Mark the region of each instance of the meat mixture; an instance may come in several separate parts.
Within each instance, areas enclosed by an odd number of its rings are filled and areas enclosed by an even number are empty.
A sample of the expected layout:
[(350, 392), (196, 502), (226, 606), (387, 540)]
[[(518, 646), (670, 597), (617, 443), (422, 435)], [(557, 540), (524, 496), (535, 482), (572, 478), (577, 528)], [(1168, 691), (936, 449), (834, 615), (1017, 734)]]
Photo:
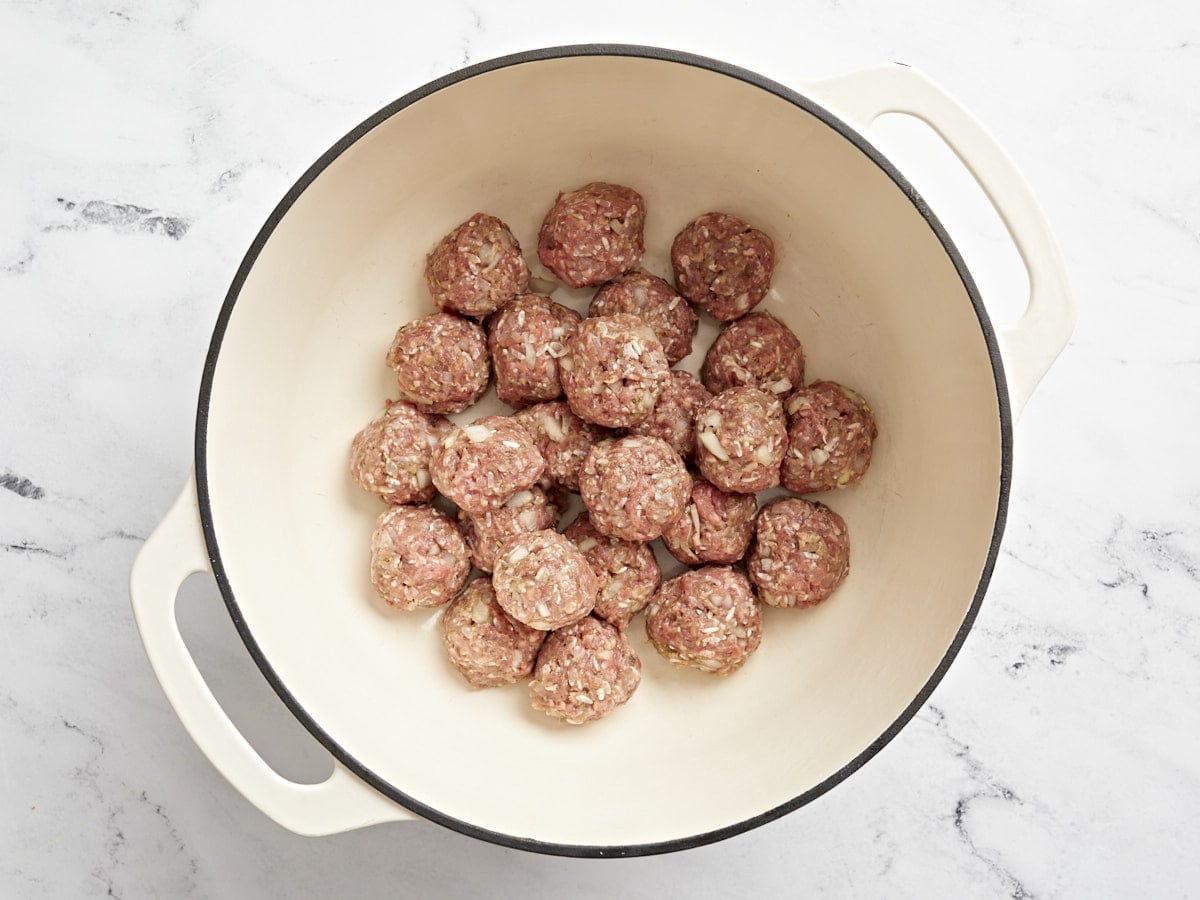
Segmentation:
[(431, 461), (431, 477), (438, 490), (470, 515), (478, 515), (501, 506), (519, 491), (526, 490), (537, 483), (545, 467), (545, 462), (527, 431), (511, 418), (495, 416), (485, 416), (449, 434), (434, 451)]
[(560, 193), (544, 220), (539, 234), (538, 253), (540, 261), (563, 282), (573, 288), (601, 284), (635, 268), (640, 262), (644, 252), (645, 205), (642, 196), (629, 187), (594, 181), (575, 191)]
[(775, 261), (774, 245), (771, 238), (736, 216), (710, 211), (686, 226), (676, 237), (670, 250), (677, 288), (690, 302), (720, 321), (731, 321), (744, 315), (760, 302), (769, 288)]
[(387, 363), (395, 372), (401, 397), (428, 412), (441, 414), (460, 412), (476, 402), (487, 388), (490, 376), (490, 363), (485, 332), (477, 323), (453, 314), (435, 313), (403, 326), (398, 330), (387, 354)]
[(759, 513), (755, 543), (748, 560), (748, 571), (761, 601), (774, 607), (801, 607), (814, 605), (828, 598), (844, 580), (849, 570), (849, 545), (846, 524), (840, 516), (823, 504), (798, 498), (784, 498), (766, 505)]
[(633, 425), (650, 414), (670, 379), (670, 368), (660, 342), (651, 327), (636, 315), (623, 314), (585, 319), (567, 345), (567, 354), (560, 362), (562, 384), (570, 407), (581, 418), (599, 425), (615, 428)]
[(550, 635), (542, 646), (529, 689), (533, 708), (570, 724), (581, 724), (607, 715), (630, 699), (640, 683), (641, 661), (621, 631), (605, 621), (589, 616)]
[(705, 566), (663, 583), (647, 607), (646, 630), (649, 640), (666, 659), (678, 666), (690, 666), (710, 674), (727, 675), (739, 669), (760, 645), (762, 636), (761, 610), (755, 600), (750, 584), (740, 571), (726, 566)]
[(664, 440), (686, 461), (690, 461), (694, 455), (695, 443), (695, 418), (698, 410), (714, 397), (691, 373), (683, 371), (671, 371), (671, 379), (662, 392), (651, 414), (628, 428), (628, 434), (657, 437)]
[(530, 434), (546, 462), (545, 473), (553, 484), (566, 490), (579, 492), (579, 474), (587, 454), (594, 444), (611, 436), (609, 431), (577, 417), (565, 401), (555, 401), (527, 407), (513, 416)]
[(371, 582), (382, 599), (392, 606), (407, 610), (440, 606), (452, 598), (464, 584), (470, 570), (468, 549), (458, 529), (448, 516), (430, 506), (393, 506), (379, 516), (371, 541), (370, 564)]
[(782, 404), (773, 396), (753, 387), (735, 387), (722, 392), (700, 410), (696, 420), (696, 463), (704, 477), (720, 489), (731, 492), (751, 494), (779, 485), (779, 470), (786, 448), (786, 424)]
[(803, 384), (805, 361), (802, 345), (787, 326), (769, 314), (755, 312), (730, 324), (713, 343), (705, 359), (702, 371), (703, 384), (715, 394), (736, 386), (752, 386), (772, 394), (782, 400)]
[(425, 278), (433, 299), (440, 309), (467, 316), (480, 317), (490, 314), (528, 288), (530, 274), (518, 243), (507, 226), (499, 218), (483, 213), (477, 213), (444, 237), (426, 258)]
[(388, 406), (353, 438), (350, 454), (350, 469), (352, 477), (364, 489), (375, 494), (388, 504), (426, 503), (433, 499), (435, 492), (429, 470), (431, 455), (434, 447), (453, 427), (445, 418), (424, 413), (405, 401), (388, 401)]
[(532, 674), (539, 650), (546, 637), (546, 632), (531, 628), (511, 618), (497, 603), (491, 578), (481, 577), (471, 582), (446, 609), (441, 620), (442, 635), (450, 661), (471, 685), (482, 688), (503, 686), (528, 677)]
[(871, 410), (861, 395), (832, 381), (818, 381), (798, 391), (787, 400), (786, 409), (791, 421), (788, 434), (788, 451), (780, 468), (783, 486), (796, 493), (813, 493), (844, 487), (860, 480), (870, 465), (877, 429)]
[(517, 409), (531, 403), (553, 400), (562, 394), (558, 361), (567, 354), (566, 343), (576, 332), (580, 319), (579, 314), (540, 294), (524, 294), (505, 306), (490, 322), (488, 339), (496, 380), (497, 395), (501, 401)]
[(640, 270), (626, 274), (601, 287), (590, 303), (588, 315), (593, 317), (627, 313), (639, 316), (652, 328), (660, 340), (669, 363), (674, 364), (690, 354), (693, 338), (698, 328), (698, 318), (688, 303), (663, 279)]
[(492, 572), (499, 548), (506, 539), (516, 534), (554, 528), (566, 499), (554, 490), (552, 496), (539, 486), (517, 492), (501, 506), (473, 516), (459, 510), (460, 524), (471, 555), (472, 565), (485, 572)]
[(676, 559), (687, 565), (700, 565), (704, 563), (732, 564), (740, 560), (745, 554), (753, 537), (757, 501), (755, 495), (724, 492), (702, 478), (694, 478), (690, 499), (683, 513), (668, 526), (662, 536), (667, 548)]
[(601, 579), (601, 587), (593, 613), (622, 629), (627, 627), (635, 614), (641, 611), (649, 601), (661, 581), (661, 571), (650, 544), (638, 541), (627, 541), (603, 535), (592, 526), (588, 513), (582, 513), (564, 532), (564, 536), (575, 544)]
[(679, 456), (665, 441), (654, 437), (630, 436), (616, 440), (601, 442), (592, 449), (585, 460), (580, 479), (580, 492), (593, 526), (603, 534), (629, 541), (649, 541), (660, 536), (664, 530), (684, 509), (691, 490), (691, 477)]
[(550, 631), (564, 627), (588, 615), (594, 606), (601, 587), (601, 579), (574, 544), (556, 531), (549, 529), (511, 536), (502, 544), (495, 561), (493, 581), (499, 604), (515, 619), (533, 628)]

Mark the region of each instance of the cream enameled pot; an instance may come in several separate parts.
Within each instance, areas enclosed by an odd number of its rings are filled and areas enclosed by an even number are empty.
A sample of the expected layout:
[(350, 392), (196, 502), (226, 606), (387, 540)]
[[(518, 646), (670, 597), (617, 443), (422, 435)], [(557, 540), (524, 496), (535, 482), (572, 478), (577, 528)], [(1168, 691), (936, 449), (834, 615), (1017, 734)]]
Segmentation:
[[(1012, 420), (1069, 337), (1074, 317), (1060, 253), (1029, 188), (992, 137), (946, 93), (910, 67), (887, 65), (792, 90), (733, 66), (673, 51), (627, 46), (578, 46), (524, 53), (463, 69), (395, 101), (338, 141), (294, 186), (265, 223), (237, 273), (214, 330), (199, 400), (194, 477), (137, 558), (130, 582), (135, 615), (153, 667), (178, 715), (206, 755), (248, 799), (287, 829), (319, 835), (416, 816), (501, 844), (566, 855), (634, 855), (695, 846), (743, 831), (804, 805), (858, 769), (909, 721), (944, 674), (978, 612), (1001, 539), (1011, 470)], [(834, 599), (809, 611), (766, 610), (763, 648), (742, 672), (723, 680), (672, 668), (646, 644), (639, 619), (630, 630), (646, 669), (634, 701), (601, 723), (571, 729), (530, 710), (524, 690), (469, 691), (442, 655), (434, 610), (397, 615), (373, 599), (365, 553), (379, 503), (354, 487), (345, 469), (349, 439), (395, 391), (383, 356), (396, 327), (431, 310), (422, 275), (423, 256), (440, 235), (479, 209), (505, 218), (533, 260), (537, 225), (558, 191), (592, 180), (631, 184), (647, 198), (647, 268), (667, 276), (670, 238), (689, 219), (712, 208), (741, 214), (774, 237), (779, 257), (772, 290), (762, 306), (788, 323), (806, 344), (809, 376), (844, 381), (868, 396), (881, 427), (872, 469), (860, 484), (824, 498), (848, 520), (853, 572)], [(964, 161), (998, 210), (1027, 266), (1032, 291), (1028, 308), (1013, 330), (997, 333), (950, 237), (904, 178), (863, 135), (874, 118), (887, 111), (906, 112), (930, 124)], [(232, 725), (203, 682), (180, 637), (174, 615), (176, 589), (189, 573), (212, 570), (246, 647), (291, 710), (338, 760), (325, 784), (295, 785), (273, 772)]]

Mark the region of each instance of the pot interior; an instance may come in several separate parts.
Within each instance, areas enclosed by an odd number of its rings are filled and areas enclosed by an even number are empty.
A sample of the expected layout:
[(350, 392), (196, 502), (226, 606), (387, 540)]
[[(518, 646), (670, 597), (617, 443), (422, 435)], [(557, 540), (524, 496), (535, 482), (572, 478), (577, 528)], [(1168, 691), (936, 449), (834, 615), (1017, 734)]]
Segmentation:
[[(314, 727), (394, 794), (452, 825), (498, 832), (498, 839), (608, 848), (683, 840), (750, 821), (827, 783), (884, 735), (930, 682), (970, 611), (989, 557), (1001, 499), (1002, 433), (995, 374), (977, 311), (947, 250), (904, 190), (857, 146), (813, 113), (737, 77), (682, 62), (623, 56), (584, 56), (535, 60), (476, 74), (403, 107), (352, 144), (313, 180), (278, 221), (240, 288), (212, 373), (207, 428), (198, 445), (218, 557), (246, 634)], [(762, 307), (788, 322), (806, 346), (809, 379), (837, 379), (866, 395), (881, 429), (871, 470), (861, 484), (823, 497), (850, 525), (852, 572), (833, 599), (809, 611), (766, 610), (763, 647), (741, 672), (724, 680), (669, 666), (646, 642), (640, 616), (629, 631), (644, 664), (642, 685), (631, 702), (606, 720), (579, 728), (560, 725), (529, 709), (525, 687), (471, 691), (443, 657), (436, 611), (394, 613), (376, 599), (367, 577), (368, 538), (381, 505), (352, 484), (345, 464), (350, 438), (396, 391), (383, 357), (396, 327), (433, 310), (421, 275), (425, 255), (441, 235), (479, 209), (506, 220), (534, 264), (537, 227), (557, 192), (595, 179), (630, 184), (648, 201), (646, 269), (669, 278), (669, 242), (686, 221), (709, 209), (737, 213), (773, 236), (779, 257), (772, 290)], [(585, 310), (589, 292), (559, 291), (555, 297)], [(696, 346), (705, 347), (716, 330), (706, 320)], [(490, 394), (471, 416), (501, 408)], [(698, 372), (701, 352), (682, 365)]]

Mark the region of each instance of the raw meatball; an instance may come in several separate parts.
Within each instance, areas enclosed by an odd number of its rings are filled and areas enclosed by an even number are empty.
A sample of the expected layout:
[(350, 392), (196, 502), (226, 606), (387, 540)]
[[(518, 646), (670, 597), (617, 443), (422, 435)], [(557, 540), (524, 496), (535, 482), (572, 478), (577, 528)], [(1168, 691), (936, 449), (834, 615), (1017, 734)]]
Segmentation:
[(475, 580), (446, 608), (441, 621), (443, 639), (451, 662), (471, 685), (482, 688), (506, 685), (528, 677), (532, 674), (539, 650), (546, 636), (545, 632), (530, 628), (514, 620), (497, 604), (491, 578), (481, 577)]
[(473, 516), (459, 510), (460, 524), (470, 552), (473, 565), (483, 571), (491, 573), (500, 546), (507, 538), (519, 533), (529, 533), (554, 527), (562, 510), (561, 497), (548, 495), (542, 488), (536, 486), (516, 493), (502, 506)]
[(405, 401), (388, 401), (388, 406), (353, 438), (350, 455), (350, 470), (353, 478), (362, 488), (375, 494), (388, 504), (428, 503), (433, 498), (435, 491), (429, 471), (432, 449), (453, 426), (444, 418), (426, 414)]
[(648, 417), (628, 428), (628, 434), (651, 436), (663, 439), (687, 462), (693, 457), (695, 446), (695, 418), (698, 411), (714, 397), (691, 373), (680, 371), (671, 371), (671, 380), (663, 390), (654, 409)]
[(607, 427), (626, 427), (646, 418), (651, 412), (670, 379), (670, 368), (660, 342), (652, 329), (640, 317), (624, 314), (585, 319), (567, 345), (568, 353), (560, 362), (562, 383), (570, 408), (583, 419)]
[(588, 615), (592, 610), (601, 587), (600, 579), (581, 552), (566, 538), (552, 529), (511, 536), (501, 546), (496, 558), (493, 581), (499, 604), (514, 618), (533, 628), (549, 631), (564, 627)]
[(470, 570), (468, 549), (457, 527), (447, 515), (429, 506), (394, 506), (379, 517), (371, 540), (370, 575), (372, 583), (381, 597), (390, 605), (407, 610), (438, 606), (450, 600), (464, 584)]
[(529, 689), (533, 708), (570, 724), (580, 724), (603, 717), (628, 701), (640, 683), (642, 663), (622, 632), (612, 625), (590, 616), (549, 635), (542, 647)]
[(691, 353), (692, 341), (698, 326), (698, 318), (688, 303), (664, 280), (643, 271), (635, 271), (620, 277), (601, 288), (590, 302), (588, 316), (595, 317), (626, 313), (637, 315), (650, 325), (659, 339), (670, 364), (674, 364)]
[(617, 440), (598, 443), (587, 456), (580, 476), (580, 493), (595, 528), (605, 535), (631, 541), (649, 541), (660, 536), (665, 528), (683, 511), (691, 490), (691, 477), (679, 456), (665, 441), (655, 437), (629, 436)]
[(507, 226), (499, 218), (483, 213), (477, 213), (444, 237), (426, 259), (425, 278), (434, 301), (440, 309), (475, 317), (487, 316), (528, 288), (530, 274), (518, 243)]
[(664, 582), (647, 607), (646, 626), (647, 636), (658, 652), (675, 665), (690, 666), (710, 674), (727, 675), (739, 669), (760, 645), (762, 636), (761, 612), (746, 577), (738, 570), (724, 566), (707, 566)]
[(661, 572), (653, 551), (648, 543), (627, 541), (603, 535), (593, 526), (587, 513), (582, 513), (564, 532), (564, 536), (575, 544), (601, 579), (602, 585), (593, 613), (622, 629), (627, 627), (635, 614), (645, 607), (661, 581)]
[(813, 493), (847, 486), (861, 479), (871, 463), (873, 441), (878, 435), (871, 409), (859, 394), (834, 382), (818, 381), (800, 390), (787, 400), (786, 410), (792, 418), (788, 434), (788, 450), (781, 467), (781, 481), (787, 489), (797, 493)]
[(497, 395), (502, 402), (518, 408), (535, 402), (552, 400), (562, 395), (558, 362), (566, 353), (566, 343), (576, 332), (580, 319), (579, 314), (540, 294), (525, 294), (505, 306), (490, 323), (488, 340), (495, 370)]
[(752, 313), (730, 324), (718, 337), (709, 350), (702, 369), (703, 384), (715, 394), (736, 386), (756, 387), (782, 399), (803, 383), (805, 361), (802, 346), (794, 334), (780, 321), (767, 313)]
[(696, 414), (696, 462), (703, 475), (718, 488), (726, 491), (750, 494), (776, 486), (780, 479), (780, 464), (786, 449), (786, 424), (782, 404), (773, 396), (753, 387), (736, 387), (720, 393)]
[(495, 416), (486, 416), (448, 434), (434, 451), (431, 461), (431, 477), (438, 490), (470, 515), (477, 515), (502, 505), (518, 492), (529, 488), (537, 483), (545, 467), (545, 462), (526, 430), (510, 418)]
[(708, 563), (732, 564), (744, 556), (753, 537), (757, 501), (754, 495), (729, 493), (720, 490), (704, 479), (696, 478), (692, 487), (691, 498), (683, 513), (671, 523), (663, 533), (663, 540), (671, 554), (682, 563), (689, 565)]
[(405, 325), (398, 330), (387, 354), (387, 363), (395, 371), (401, 397), (429, 413), (459, 413), (474, 403), (487, 390), (490, 374), (490, 363), (485, 333), (477, 323), (449, 313), (435, 313)]
[(692, 303), (722, 321), (731, 321), (745, 314), (761, 301), (769, 288), (775, 259), (773, 242), (766, 234), (748, 225), (744, 220), (729, 214), (711, 212), (701, 216), (687, 226), (676, 237), (670, 251), (677, 289)]
[(848, 533), (844, 520), (836, 513), (822, 504), (797, 498), (784, 498), (765, 505), (759, 514), (755, 544), (748, 560), (748, 571), (761, 601), (775, 607), (801, 607), (814, 605), (828, 598), (844, 580), (849, 570), (849, 552)]
[(579, 491), (579, 472), (589, 451), (594, 444), (609, 437), (609, 431), (577, 417), (564, 400), (529, 406), (513, 416), (529, 433), (546, 461), (545, 473), (554, 485), (575, 492)]
[(575, 191), (560, 194), (547, 214), (540, 230), (538, 252), (541, 262), (569, 287), (576, 288), (603, 283), (638, 266), (644, 252), (643, 234), (645, 217), (645, 204), (640, 194), (628, 187), (595, 181)]

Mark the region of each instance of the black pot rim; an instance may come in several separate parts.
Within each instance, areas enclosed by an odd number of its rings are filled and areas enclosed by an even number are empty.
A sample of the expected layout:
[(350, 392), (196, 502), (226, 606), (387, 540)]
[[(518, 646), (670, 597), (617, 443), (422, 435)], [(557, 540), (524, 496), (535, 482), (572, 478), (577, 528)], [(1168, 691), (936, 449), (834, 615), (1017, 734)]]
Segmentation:
[[(979, 612), (1000, 547), (1005, 524), (1011, 480), (1013, 446), (1011, 409), (1003, 365), (995, 332), (975, 284), (950, 236), (916, 190), (880, 152), (829, 111), (781, 84), (741, 67), (687, 52), (650, 46), (615, 44), (581, 44), (531, 50), (478, 63), (433, 80), (378, 110), (337, 141), (298, 179), (268, 217), (241, 262), (218, 315), (202, 374), (195, 435), (195, 474), (202, 528), (216, 580), (236, 629), (258, 667), (289, 710), (340, 763), (379, 792), (418, 815), (463, 834), (503, 846), (559, 856), (600, 858), (644, 856), (689, 849), (723, 840), (772, 821), (816, 799), (860, 769), (900, 732), (932, 694), (958, 653)], [(482, 828), (434, 809), (390, 785), (353, 757), (306, 712), (275, 672), (247, 626), (224, 568), (212, 518), (207, 472), (207, 427), (214, 373), (228, 322), (244, 283), (270, 235), (304, 190), (342, 153), (365, 134), (397, 112), (442, 89), (478, 75), (521, 64), (577, 56), (610, 56), (648, 58), (701, 68), (748, 83), (785, 100), (822, 121), (871, 159), (909, 198), (939, 240), (956, 269), (975, 310), (988, 351), (996, 385), (1001, 431), (1001, 468), (997, 511), (989, 550), (970, 608), (940, 663), (915, 698), (877, 739), (833, 775), (793, 799), (741, 822), (696, 835), (659, 842), (624, 845), (586, 845), (545, 842)]]

